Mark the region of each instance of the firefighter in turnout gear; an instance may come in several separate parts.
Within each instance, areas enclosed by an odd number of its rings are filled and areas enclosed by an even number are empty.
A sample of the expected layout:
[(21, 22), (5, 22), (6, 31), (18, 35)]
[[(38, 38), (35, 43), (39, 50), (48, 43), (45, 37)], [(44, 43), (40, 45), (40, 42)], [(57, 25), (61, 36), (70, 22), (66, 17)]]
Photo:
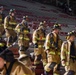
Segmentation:
[(49, 75), (50, 71), (53, 70), (53, 75), (60, 75), (59, 72), (60, 58), (60, 54), (61, 50), (60, 52), (62, 40), (60, 39), (59, 35), (58, 35), (61, 29), (61, 28), (60, 24), (55, 24), (53, 27), (52, 33), (51, 31), (46, 37), (45, 48), (47, 55), (47, 59), (48, 63), (46, 65), (44, 69), (45, 69), (46, 75)]
[(4, 32), (4, 25), (3, 27), (4, 19), (5, 16), (3, 12), (4, 9), (2, 5), (0, 8), (0, 38), (1, 38)]
[(25, 53), (27, 50), (29, 46), (30, 40), (29, 33), (30, 35), (30, 28), (29, 30), (28, 25), (25, 19), (23, 18), (22, 22), (17, 25), (15, 29), (16, 33), (17, 32), (18, 39), (19, 51), (20, 56), (23, 51)]
[(7, 46), (10, 46), (15, 40), (16, 42), (16, 37), (17, 39), (16, 35), (17, 35), (15, 31), (15, 26), (16, 28), (17, 23), (15, 15), (16, 14), (15, 9), (11, 9), (10, 8), (9, 15), (5, 17), (4, 24), (4, 28), (6, 33), (7, 41)]
[(76, 66), (75, 68), (76, 64), (76, 49), (74, 41), (75, 41), (76, 36), (76, 32), (74, 31), (70, 31), (72, 32), (68, 32), (67, 39), (67, 40), (63, 42), (61, 49), (61, 60), (62, 66), (66, 67), (65, 68), (65, 72), (66, 71), (64, 75), (76, 75)]
[(36, 29), (33, 33), (33, 39), (34, 49), (34, 53), (35, 57), (34, 62), (35, 65), (40, 64), (41, 58), (44, 66), (45, 66), (47, 61), (46, 60), (46, 55), (44, 50), (44, 46), (43, 48), (46, 36), (44, 24), (43, 22), (40, 22), (38, 29)]

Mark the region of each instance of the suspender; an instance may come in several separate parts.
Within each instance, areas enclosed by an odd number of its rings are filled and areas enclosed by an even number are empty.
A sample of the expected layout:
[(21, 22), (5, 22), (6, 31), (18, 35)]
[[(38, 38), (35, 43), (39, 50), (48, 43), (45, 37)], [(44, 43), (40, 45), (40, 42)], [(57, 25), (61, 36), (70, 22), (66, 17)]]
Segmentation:
[(12, 68), (16, 60), (12, 61), (14, 62), (11, 62), (7, 70), (7, 66), (5, 64), (6, 74), (4, 75), (10, 75)]

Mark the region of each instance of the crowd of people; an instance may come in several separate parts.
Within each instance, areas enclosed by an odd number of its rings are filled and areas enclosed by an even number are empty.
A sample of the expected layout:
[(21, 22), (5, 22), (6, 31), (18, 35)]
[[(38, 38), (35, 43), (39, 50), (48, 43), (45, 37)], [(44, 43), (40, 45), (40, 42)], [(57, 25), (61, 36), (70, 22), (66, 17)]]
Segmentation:
[[(35, 67), (37, 67), (42, 62), (44, 69), (44, 74), (47, 75), (51, 75), (51, 73), (50, 71), (53, 71), (53, 73), (52, 75), (60, 75), (60, 66), (62, 65), (65, 69), (65, 73), (62, 75), (76, 75), (76, 70), (75, 66), (76, 64), (76, 50), (74, 41), (75, 41), (76, 36), (76, 32), (75, 30), (68, 32), (67, 36), (66, 37), (66, 41), (62, 41), (60, 37), (59, 38), (59, 33), (61, 29), (62, 29), (60, 24), (56, 23), (53, 26), (52, 31), (50, 31), (47, 35), (46, 32), (46, 21), (41, 21), (37, 29), (35, 30), (34, 31), (32, 37), (32, 41), (34, 48), (34, 58), (33, 56), (34, 61), (34, 65), (33, 67), (31, 59), (26, 52), (28, 50), (30, 42), (30, 38), (29, 36), (31, 31), (28, 25), (28, 20), (29, 22), (28, 16), (23, 16), (23, 20), (19, 24), (16, 19), (16, 13), (15, 9), (10, 9), (9, 14), (5, 17), (3, 13), (3, 7), (1, 7), (0, 10), (0, 50), (0, 75), (35, 75)], [(18, 46), (18, 50), (19, 56), (18, 58), (15, 58), (14, 55), (11, 50), (8, 49), (16, 42)], [(5, 42), (3, 42), (4, 38), (3, 39), (4, 34), (7, 39)]]

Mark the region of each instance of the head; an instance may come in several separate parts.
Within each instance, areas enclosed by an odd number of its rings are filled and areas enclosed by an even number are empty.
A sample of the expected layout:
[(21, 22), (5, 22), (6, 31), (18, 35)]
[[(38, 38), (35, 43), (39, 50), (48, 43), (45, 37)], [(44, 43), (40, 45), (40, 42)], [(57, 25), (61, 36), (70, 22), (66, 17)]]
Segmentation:
[(61, 29), (61, 25), (59, 24), (54, 24), (53, 29), (53, 30), (56, 34), (60, 34), (59, 33)]
[(70, 40), (72, 43), (75, 39), (76, 37), (76, 33), (73, 29), (73, 31), (68, 32), (67, 36), (67, 40)]
[(23, 20), (29, 21), (29, 20), (28, 16), (23, 16)]
[(39, 27), (41, 29), (45, 30), (45, 27), (43, 22), (40, 22)]
[(14, 56), (12, 52), (13, 51), (7, 50), (5, 50), (1, 52), (0, 55), (0, 69), (2, 69), (6, 63), (7, 62), (12, 62), (14, 60)]
[(9, 15), (14, 16), (15, 16), (16, 13), (15, 9), (10, 9), (9, 14)]

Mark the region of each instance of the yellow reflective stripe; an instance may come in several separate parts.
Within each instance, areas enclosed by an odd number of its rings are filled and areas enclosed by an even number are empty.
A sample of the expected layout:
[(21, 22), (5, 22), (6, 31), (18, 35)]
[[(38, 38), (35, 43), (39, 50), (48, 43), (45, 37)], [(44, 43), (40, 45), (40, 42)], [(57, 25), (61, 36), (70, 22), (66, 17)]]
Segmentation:
[(20, 29), (17, 29), (18, 32), (20, 32)]
[(72, 56), (71, 54), (71, 57), (76, 58), (76, 56)]
[(0, 27), (4, 26), (0, 24)]
[(11, 27), (7, 27), (7, 29), (14, 29)]
[(65, 66), (65, 64), (62, 64), (62, 66)]
[(23, 37), (19, 37), (19, 39), (23, 39)]
[(20, 39), (23, 40), (21, 39), (27, 40), (31, 40), (28, 38), (19, 37), (19, 39)]
[(66, 54), (70, 54), (70, 52), (66, 51)]
[(0, 47), (3, 47), (5, 45), (2, 43), (0, 43)]
[(2, 21), (2, 18), (0, 18), (0, 21)]
[(38, 48), (44, 47), (42, 45), (38, 45)]
[(24, 40), (31, 40), (28, 38), (24, 38)]
[(59, 74), (53, 73), (55, 74), (52, 75), (61, 75)]
[(37, 40), (44, 40), (47, 38), (43, 38), (41, 39), (42, 38), (37, 38)]
[(25, 75), (30, 75), (28, 74), (22, 74)]
[(62, 60), (65, 59), (65, 56), (62, 56), (61, 60), (62, 58)]
[(9, 22), (9, 24), (17, 25), (16, 24), (18, 23), (13, 22)]
[(64, 65), (63, 63), (62, 66), (68, 66), (69, 64), (67, 61)]
[(49, 54), (51, 54), (55, 55), (55, 52), (49, 52)]
[(43, 62), (44, 67), (47, 63)]
[(46, 49), (50, 49), (49, 45), (48, 47), (47, 45)]
[(67, 63), (66, 61), (66, 66), (69, 65), (68, 61)]
[(58, 52), (58, 56), (59, 55), (62, 53)]
[(49, 43), (50, 43), (50, 40), (46, 41)]
[(37, 41), (33, 41), (34, 44), (38, 42)]
[(24, 30), (25, 33), (29, 33), (29, 31), (28, 30)]

